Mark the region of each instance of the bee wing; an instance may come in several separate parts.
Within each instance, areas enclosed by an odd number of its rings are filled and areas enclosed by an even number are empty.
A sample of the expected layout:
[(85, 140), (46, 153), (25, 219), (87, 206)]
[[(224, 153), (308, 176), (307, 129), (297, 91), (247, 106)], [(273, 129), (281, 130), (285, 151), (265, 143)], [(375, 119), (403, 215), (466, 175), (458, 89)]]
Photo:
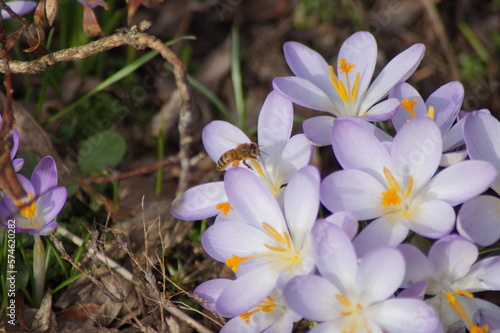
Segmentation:
[(213, 121), (204, 128), (202, 135), (202, 140), (208, 155), (216, 162), (223, 154), (229, 150), (234, 149), (240, 144), (245, 143), (251, 143), (250, 139), (237, 127), (227, 122), (221, 121)]

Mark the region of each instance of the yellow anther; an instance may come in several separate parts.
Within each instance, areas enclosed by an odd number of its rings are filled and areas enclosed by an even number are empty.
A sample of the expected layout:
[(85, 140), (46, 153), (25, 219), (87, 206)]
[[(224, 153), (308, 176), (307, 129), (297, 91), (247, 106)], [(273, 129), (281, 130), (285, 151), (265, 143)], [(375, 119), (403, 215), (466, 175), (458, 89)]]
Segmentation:
[(347, 93), (347, 91), (343, 83), (339, 80), (337, 78), (334, 72), (333, 66), (329, 66), (329, 68), (330, 78), (335, 89), (344, 102), (347, 103), (349, 102), (349, 97)]
[(223, 216), (226, 216), (231, 209), (231, 206), (229, 202), (225, 202), (223, 203), (219, 203), (214, 207), (218, 210), (220, 210)]
[(401, 189), (398, 183), (390, 171), (385, 167), (383, 169), (384, 175), (387, 181), (389, 186), (388, 190), (382, 193), (382, 204), (384, 207), (393, 206), (398, 204), (402, 201), (401, 196)]
[(433, 106), (429, 106), (427, 112), (426, 117), (434, 120), (435, 114), (435, 110)]
[(481, 327), (476, 326), (471, 320), (466, 312), (462, 306), (455, 297), (454, 294), (464, 296), (470, 298), (474, 298), (473, 294), (464, 290), (456, 290), (446, 293), (445, 297), (448, 302), (453, 310), (459, 315), (462, 320), (468, 324), (470, 333), (484, 333), (488, 332), (489, 326), (485, 325)]
[(256, 306), (256, 308), (248, 312), (244, 313), (239, 316), (241, 320), (245, 322), (246, 324), (250, 324), (250, 320), (251, 316), (260, 311), (264, 312), (265, 313), (270, 313), (274, 311), (276, 307), (275, 301), (273, 297), (267, 295), (266, 299)]
[(408, 198), (411, 193), (413, 185), (413, 178), (411, 175), (408, 180), (408, 186), (404, 195)]
[(335, 294), (335, 299), (341, 303), (344, 307), (349, 308), (353, 305), (352, 304), (349, 299), (345, 296), (340, 294), (336, 295)]
[(254, 166), (258, 173), (261, 178), (266, 178), (264, 173), (257, 159), (251, 159), (251, 162), (253, 166)]
[(404, 98), (401, 102), (401, 107), (407, 110), (410, 115), (411, 118), (415, 118), (414, 105), (418, 104), (418, 103), (417, 99), (410, 100), (409, 98)]
[(289, 249), (291, 245), (290, 238), (290, 237), (287, 232), (282, 235), (271, 226), (265, 222), (261, 224), (265, 232), (269, 235), (280, 244), (284, 246), (288, 249)]
[(30, 192), (27, 199), (15, 200), (14, 202), (17, 207), (18, 207), (21, 214), (28, 219), (35, 217), (36, 213), (36, 204), (34, 200), (34, 194)]
[(353, 64), (350, 64), (345, 58), (341, 58), (340, 60), (339, 58), (339, 69), (341, 74), (347, 74), (351, 71), (355, 69), (357, 67)]

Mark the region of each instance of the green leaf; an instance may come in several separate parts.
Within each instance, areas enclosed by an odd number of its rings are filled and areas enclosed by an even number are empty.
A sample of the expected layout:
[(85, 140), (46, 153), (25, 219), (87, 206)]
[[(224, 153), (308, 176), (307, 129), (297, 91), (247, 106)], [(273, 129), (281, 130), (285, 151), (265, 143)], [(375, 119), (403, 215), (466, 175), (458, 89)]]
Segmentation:
[(81, 143), (78, 152), (78, 162), (81, 172), (87, 175), (104, 170), (106, 166), (116, 166), (123, 158), (126, 148), (126, 143), (124, 138), (117, 133), (111, 130), (105, 130), (107, 131), (100, 132), (90, 137)]

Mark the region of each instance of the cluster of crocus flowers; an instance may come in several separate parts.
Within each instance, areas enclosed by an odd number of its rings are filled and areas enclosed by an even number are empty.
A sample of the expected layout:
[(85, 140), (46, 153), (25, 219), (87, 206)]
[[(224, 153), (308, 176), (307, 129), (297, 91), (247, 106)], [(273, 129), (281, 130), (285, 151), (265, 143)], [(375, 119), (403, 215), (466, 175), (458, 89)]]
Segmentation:
[[(490, 246), (500, 239), (499, 196), (480, 195), (490, 187), (500, 194), (500, 123), (486, 111), (460, 112), (464, 91), (459, 81), (445, 84), (424, 100), (415, 88), (404, 82), (415, 70), (422, 58), (425, 48), (419, 44), (412, 46), (389, 62), (372, 83), (377, 51), (375, 39), (369, 32), (358, 32), (346, 40), (341, 49), (335, 66), (330, 66), (318, 53), (299, 43), (289, 42), (284, 47), (286, 61), (295, 76), (276, 78), (259, 116), (256, 143), (240, 130), (227, 122), (215, 121), (207, 125), (202, 135), (205, 148), (219, 170), (225, 170), (224, 181), (194, 186), (172, 203), (172, 214), (180, 219), (191, 220), (218, 216), (202, 237), (202, 246), (210, 257), (227, 265), (234, 273), (234, 279), (216, 279), (204, 282), (194, 292), (205, 300), (204, 307), (230, 319), (221, 332), (292, 332), (294, 323), (303, 318), (312, 322), (311, 332), (422, 332), (496, 332), (500, 330), (500, 308), (473, 293), (500, 290), (500, 260), (495, 256), (478, 258), (479, 246)], [(341, 169), (321, 178), (317, 167), (308, 165), (313, 145), (330, 145)], [(304, 120), (304, 134), (291, 135), (293, 115), (292, 103), (331, 114)], [(385, 133), (370, 122), (391, 120), (396, 133)], [(427, 254), (422, 244), (433, 243)], [(332, 215), (320, 209), (320, 202)], [(251, 146), (253, 150), (237, 151)]]

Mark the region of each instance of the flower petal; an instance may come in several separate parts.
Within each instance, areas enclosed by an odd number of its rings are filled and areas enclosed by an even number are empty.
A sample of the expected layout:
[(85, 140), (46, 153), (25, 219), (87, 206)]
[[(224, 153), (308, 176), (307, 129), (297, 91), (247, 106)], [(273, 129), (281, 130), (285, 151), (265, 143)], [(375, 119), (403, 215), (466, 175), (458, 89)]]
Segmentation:
[(58, 177), (57, 176), (57, 168), (54, 159), (50, 156), (46, 156), (38, 163), (34, 170), (30, 180), (32, 184), (35, 191), (35, 196), (39, 196), (51, 189), (57, 186)]
[(470, 271), (465, 278), (462, 279), (457, 287), (464, 288), (471, 292), (478, 292), (488, 290), (500, 290), (500, 282), (498, 278), (500, 275), (500, 256), (493, 256), (481, 260), (477, 262), (472, 266)]
[(334, 89), (331, 81), (329, 77), (329, 65), (319, 53), (302, 44), (295, 42), (286, 42), (283, 48), (286, 61), (292, 72), (299, 77), (309, 81), (321, 89), (329, 96), (334, 95)]
[(285, 287), (283, 291), (286, 302), (293, 311), (298, 314), (309, 320), (320, 321), (329, 321), (340, 317), (341, 307), (340, 303), (333, 297), (340, 293), (337, 287), (325, 279), (314, 275), (305, 275), (293, 278)]
[(331, 215), (325, 218), (325, 222), (326, 221), (335, 225), (341, 229), (347, 235), (349, 239), (353, 239), (357, 233), (358, 229), (358, 221), (355, 216), (350, 212), (346, 211), (342, 211)]
[(331, 134), (335, 118), (330, 116), (317, 116), (319, 117), (314, 117), (304, 120), (302, 125), (305, 136), (313, 143), (318, 146), (326, 146), (331, 145)]
[(319, 220), (314, 227), (313, 232), (315, 243), (314, 255), (316, 260), (316, 264), (321, 276), (325, 278), (339, 288), (344, 291), (348, 288), (353, 288), (357, 270), (357, 258), (350, 240), (340, 228), (328, 222)]
[[(22, 16), (32, 11), (36, 8), (37, 4), (36, 2), (32, 1), (9, 1), (7, 5), (11, 8), (12, 11), (21, 16)], [(2, 19), (9, 19), (12, 17), (4, 10), (1, 11)]]
[(325, 178), (321, 184), (320, 189), (320, 196), (322, 204), (332, 213), (343, 211), (351, 211), (358, 220), (365, 220), (375, 218), (382, 215), (381, 204), (381, 195), (385, 188), (382, 184), (369, 174), (358, 170), (342, 170), (333, 173)]
[(275, 269), (271, 269), (268, 265), (262, 267), (259, 269), (255, 269), (239, 277), (230, 284), (220, 295), (216, 303), (216, 308), (219, 314), (225, 317), (231, 317), (239, 315), (251, 309), (260, 303), (276, 286), (276, 282), (279, 275), (279, 271)]
[(266, 154), (261, 154), (260, 158), (265, 166), (270, 165), (276, 165), (286, 144), (289, 141), (293, 123), (293, 106), (291, 102), (273, 90), (265, 100), (260, 112), (257, 126), (258, 130), (258, 141), (260, 148)]
[(214, 216), (222, 212), (216, 208), (218, 204), (229, 202), (228, 201), (224, 188), (224, 184), (222, 181), (203, 184), (190, 188), (172, 202), (171, 207), (171, 214), (175, 217), (182, 220), (198, 220)]
[(249, 257), (259, 253), (263, 253), (269, 251), (265, 244), (273, 244), (273, 240), (263, 231), (252, 226), (234, 221), (228, 221), (223, 223), (217, 223), (208, 228), (202, 236), (201, 242), (203, 247), (207, 254), (216, 260), (225, 263), (227, 259), (234, 255), (242, 258)]
[(371, 107), (375, 103), (387, 95), (394, 85), (399, 82), (408, 79), (418, 66), (423, 57), (425, 50), (425, 46), (422, 44), (415, 44), (404, 51), (391, 60), (379, 74), (370, 86), (367, 92), (364, 100), (360, 108), (360, 112), (362, 113)]
[(270, 177), (273, 179), (280, 178), (281, 183), (282, 185), (286, 184), (297, 171), (309, 164), (313, 151), (313, 147), (306, 138), (304, 134), (298, 134), (293, 136), (292, 136), (283, 150), (279, 164), (275, 171), (273, 170), (274, 177)]
[(242, 168), (234, 168), (227, 171), (224, 180), (226, 194), (232, 207), (245, 217), (246, 222), (258, 228), (262, 228), (262, 223), (266, 223), (280, 233), (288, 231), (280, 207), (267, 186), (262, 182), (260, 178), (256, 176), (251, 172)]
[(500, 199), (490, 196), (478, 196), (480, 197), (475, 197), (463, 203), (458, 214), (457, 223), (457, 229), (460, 235), (481, 246), (488, 246), (494, 244), (500, 237)]
[(318, 169), (313, 166), (306, 166), (298, 171), (291, 179), (285, 191), (284, 202), (285, 214), (289, 231), (295, 244), (304, 244), (306, 237), (308, 237), (318, 214), (319, 204), (319, 197), (320, 175)]
[(394, 247), (400, 244), (405, 239), (408, 234), (408, 228), (401, 223), (396, 223), (392, 221), (390, 215), (386, 215), (373, 221), (364, 228), (353, 241), (354, 247), (358, 256), (359, 257), (363, 256), (374, 249), (384, 246), (390, 246)]
[(338, 115), (338, 114), (332, 101), (326, 93), (308, 80), (298, 77), (276, 77), (273, 81), (273, 88), (282, 95), (294, 103), (312, 109), (329, 112)]
[(383, 121), (391, 119), (396, 112), (400, 102), (396, 99), (392, 98), (378, 103), (373, 106), (363, 114), (359, 114), (367, 120), (371, 122)]
[(430, 248), (428, 256), (431, 267), (433, 267), (436, 276), (441, 278), (446, 279), (452, 283), (462, 278), (469, 273), (471, 267), (478, 257), (478, 249), (474, 244), (463, 238), (457, 235), (450, 235), (439, 240)]
[(420, 300), (405, 298), (400, 299), (391, 299), (374, 305), (367, 309), (367, 316), (381, 327), (383, 332), (412, 333), (430, 333), (435, 332), (439, 329), (440, 321), (434, 310), (427, 304)]
[(359, 300), (363, 304), (371, 304), (380, 302), (392, 296), (397, 289), (401, 286), (405, 273), (405, 262), (403, 256), (397, 249), (387, 247), (383, 247), (374, 250), (363, 256), (358, 269), (355, 285), (362, 288), (363, 292)]
[(413, 177), (413, 189), (416, 190), (422, 188), (434, 174), (439, 164), (442, 153), (442, 137), (436, 124), (430, 118), (416, 118), (406, 124), (400, 129), (393, 142), (391, 149), (391, 155), (394, 165), (397, 165), (398, 176), (406, 178), (410, 176)]
[[(482, 111), (475, 111), (466, 116), (464, 127), (464, 138), (470, 158), (474, 160), (482, 160), (490, 162), (495, 166), (496, 170), (500, 170), (500, 122), (492, 116)], [(491, 186), (497, 193), (500, 193), (500, 172)]]
[(218, 278), (220, 279), (214, 279), (206, 281), (199, 285), (194, 289), (193, 293), (197, 295), (207, 302), (206, 306), (202, 302), (201, 304), (203, 307), (211, 311), (215, 311), (215, 305), (216, 301), (222, 292), (233, 280)]
[(422, 236), (434, 239), (442, 237), (448, 234), (453, 230), (455, 222), (455, 213), (452, 207), (446, 202), (438, 200), (431, 200), (420, 203), (417, 209), (418, 213), (410, 220), (405, 220), (404, 222), (407, 227), (416, 233)]
[[(399, 251), (403, 256), (405, 260), (406, 266), (405, 277), (401, 286), (406, 287), (424, 281), (429, 281), (435, 276), (434, 271), (430, 264), (428, 259), (418, 248), (413, 245), (407, 244), (406, 243), (398, 246)], [(429, 292), (426, 294), (430, 294)]]
[(495, 178), (497, 173), (494, 167), (489, 162), (481, 161), (473, 161), (467, 160), (453, 165), (445, 169), (439, 173), (430, 181), (426, 187), (428, 192), (433, 198), (444, 201), (453, 206), (457, 205), (484, 192)]
[(212, 160), (217, 163), (217, 162), (222, 155), (229, 150), (234, 149), (240, 144), (245, 143), (251, 143), (250, 139), (237, 127), (225, 121), (213, 121), (204, 127), (202, 134), (202, 139), (205, 149)]
[(43, 195), (39, 197), (36, 201), (36, 214), (37, 218), (44, 221), (45, 223), (52, 222), (59, 213), (63, 207), (66, 201), (67, 197), (67, 192), (66, 188), (62, 186), (58, 186), (48, 191)]
[(353, 117), (340, 117), (335, 120), (332, 132), (332, 146), (336, 157), (338, 161), (344, 169), (358, 169), (370, 174), (378, 179), (382, 178), (382, 172), (383, 168), (392, 166), (391, 160), (387, 151), (383, 144), (369, 131), (357, 121), (352, 121)]
[(441, 133), (445, 133), (451, 126), (455, 120), (456, 120), (461, 107), (464, 95), (464, 89), (462, 84), (457, 81), (453, 81), (442, 86), (430, 95), (426, 102), (426, 106), (433, 106), (435, 110), (435, 116), (434, 120), (440, 129)]

